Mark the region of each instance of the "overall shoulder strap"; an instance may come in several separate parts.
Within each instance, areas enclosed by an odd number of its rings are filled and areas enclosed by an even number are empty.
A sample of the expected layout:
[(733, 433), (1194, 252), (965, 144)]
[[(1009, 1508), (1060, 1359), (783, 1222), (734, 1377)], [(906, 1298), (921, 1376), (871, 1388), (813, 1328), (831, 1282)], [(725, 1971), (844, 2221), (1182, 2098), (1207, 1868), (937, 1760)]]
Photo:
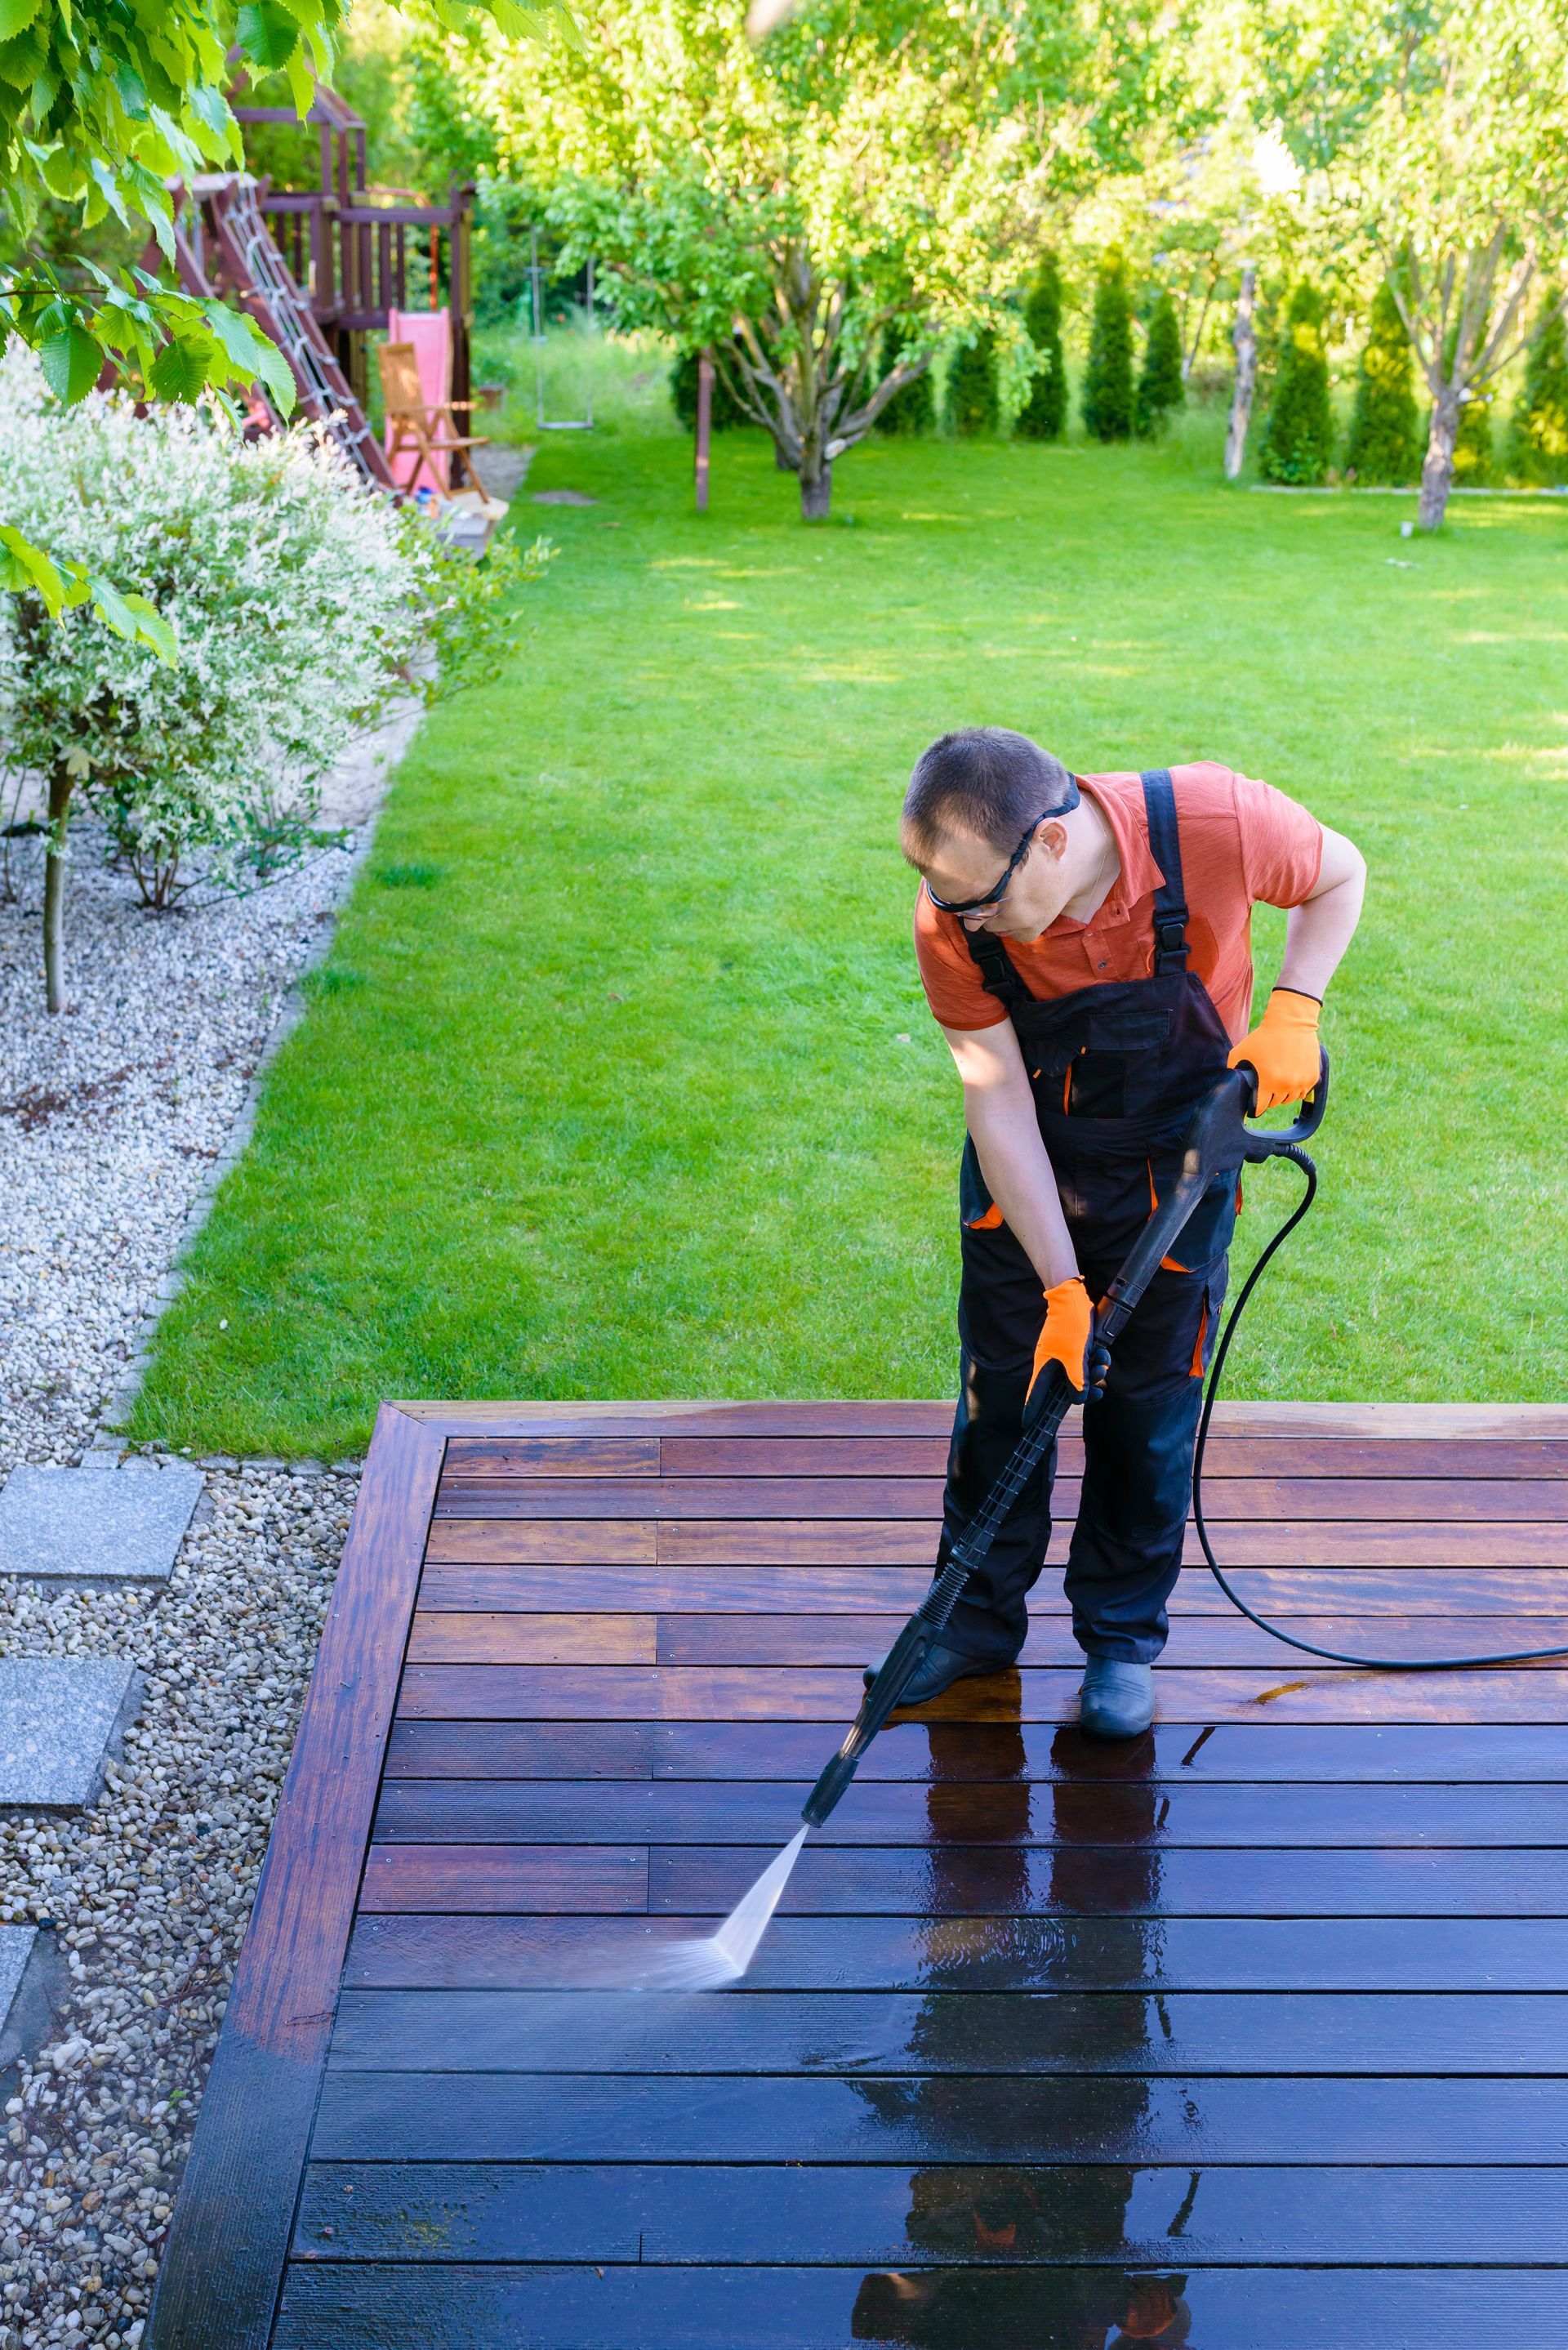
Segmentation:
[(1002, 940), (988, 931), (972, 931), (966, 929), (963, 933), (969, 952), (980, 971), (983, 988), (1002, 1003), (1010, 1014), (1035, 1000), (1023, 983), (1005, 949)]
[(1188, 917), (1175, 796), (1169, 770), (1143, 771), (1140, 778), (1145, 798), (1151, 850), (1164, 878), (1155, 895), (1153, 920), (1155, 946), (1154, 971), (1156, 977), (1186, 971), (1188, 964), (1186, 925)]

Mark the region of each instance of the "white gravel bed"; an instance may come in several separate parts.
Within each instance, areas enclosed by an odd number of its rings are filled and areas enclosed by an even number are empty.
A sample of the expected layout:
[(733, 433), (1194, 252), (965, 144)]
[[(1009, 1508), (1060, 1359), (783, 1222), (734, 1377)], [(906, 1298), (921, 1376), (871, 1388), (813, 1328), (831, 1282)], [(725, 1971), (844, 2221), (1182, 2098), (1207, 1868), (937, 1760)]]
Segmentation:
[(321, 946), (352, 866), (351, 850), (314, 851), (300, 868), (248, 897), (223, 899), (202, 910), (152, 915), (140, 907), (132, 883), (105, 870), (92, 826), (75, 829), (67, 915), (67, 1009), (52, 1018), (44, 1008), (39, 910), (43, 857), (35, 843), (12, 844), (13, 864), (25, 866), (21, 901), (0, 906), (0, 1321), (7, 1333), (0, 1371), (0, 1475), (16, 1463), (78, 1461), (133, 1354), (199, 1188), (236, 1117), (286, 989)]
[(109, 1655), (133, 1658), (146, 1677), (143, 1708), (100, 1803), (78, 1818), (0, 1820), (0, 1920), (53, 1921), (73, 1982), (53, 2043), (28, 2065), (5, 2107), (5, 2183), (0, 2194), (0, 2350), (88, 2342), (113, 2350), (139, 2342), (163, 2239), (357, 1488), (353, 1473), (248, 1469), (214, 1472), (167, 1587), (84, 1596), (0, 1582), (0, 1646), (39, 1656)]

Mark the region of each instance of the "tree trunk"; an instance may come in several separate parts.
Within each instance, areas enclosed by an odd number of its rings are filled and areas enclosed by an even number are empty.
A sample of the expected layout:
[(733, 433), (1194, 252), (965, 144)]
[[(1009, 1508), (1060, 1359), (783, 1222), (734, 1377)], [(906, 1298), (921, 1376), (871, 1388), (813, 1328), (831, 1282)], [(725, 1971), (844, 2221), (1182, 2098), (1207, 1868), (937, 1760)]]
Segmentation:
[(1418, 527), (1427, 532), (1436, 531), (1443, 522), (1452, 482), (1459, 417), (1463, 400), (1463, 387), (1447, 382), (1440, 386), (1434, 400), (1427, 450), (1422, 471), (1417, 515)]
[(1250, 265), (1242, 269), (1232, 335), (1236, 366), (1224, 457), (1225, 478), (1233, 481), (1239, 477), (1243, 464), (1257, 373), (1257, 345), (1253, 317), (1256, 287), (1256, 269)]
[(61, 1013), (64, 1003), (63, 954), (63, 914), (67, 874), (66, 837), (75, 778), (61, 760), (57, 759), (51, 768), (47, 802), (50, 830), (45, 869), (43, 934), (47, 1007), (51, 1015)]
[(815, 449), (807, 449), (803, 454), (799, 471), (802, 520), (826, 519), (830, 510), (832, 465)]

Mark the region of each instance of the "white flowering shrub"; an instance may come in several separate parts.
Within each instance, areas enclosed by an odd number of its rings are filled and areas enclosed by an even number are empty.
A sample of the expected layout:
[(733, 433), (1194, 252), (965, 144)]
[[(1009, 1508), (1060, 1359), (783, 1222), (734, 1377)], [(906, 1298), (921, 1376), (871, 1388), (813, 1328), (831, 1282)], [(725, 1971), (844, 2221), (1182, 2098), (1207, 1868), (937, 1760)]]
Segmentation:
[(230, 876), (247, 855), (312, 816), (320, 782), (354, 735), (376, 721), (461, 608), (504, 585), (506, 564), (481, 568), (443, 549), (419, 516), (366, 491), (335, 449), (306, 428), (246, 444), (228, 426), (184, 408), (159, 408), (141, 417), (125, 397), (94, 397), (67, 411), (47, 394), (32, 355), (16, 341), (0, 362), (0, 470), (8, 516), (36, 546), (78, 557), (120, 589), (146, 594), (177, 632), (174, 660), (116, 635), (83, 608), (52, 622), (34, 595), (0, 596), (0, 744), (9, 764), (47, 779), (57, 860), (73, 789), (100, 808), (150, 902), (166, 904), (195, 874)]

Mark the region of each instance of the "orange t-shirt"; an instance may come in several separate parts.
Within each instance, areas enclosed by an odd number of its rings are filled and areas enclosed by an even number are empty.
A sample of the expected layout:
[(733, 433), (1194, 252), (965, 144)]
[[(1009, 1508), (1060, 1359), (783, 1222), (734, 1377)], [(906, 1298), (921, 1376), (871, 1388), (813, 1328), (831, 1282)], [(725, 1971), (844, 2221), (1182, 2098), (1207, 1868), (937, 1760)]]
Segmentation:
[[(1200, 976), (1233, 1043), (1247, 1032), (1251, 999), (1251, 908), (1261, 901), (1286, 909), (1304, 901), (1317, 883), (1322, 856), (1322, 828), (1309, 812), (1278, 790), (1210, 761), (1172, 768), (1187, 902), (1189, 966)], [(1035, 997), (1054, 997), (1091, 985), (1147, 978), (1153, 972), (1153, 893), (1163, 878), (1151, 852), (1142, 787), (1137, 773), (1117, 772), (1076, 777), (1108, 822), (1116, 838), (1121, 869), (1104, 902), (1087, 922), (1060, 917), (1033, 943), (1006, 940), (1006, 951), (1024, 984)], [(922, 885), (916, 900), (914, 932), (920, 975), (931, 1013), (947, 1028), (978, 1031), (1007, 1018), (1002, 1003), (985, 991), (958, 917), (938, 911)]]

